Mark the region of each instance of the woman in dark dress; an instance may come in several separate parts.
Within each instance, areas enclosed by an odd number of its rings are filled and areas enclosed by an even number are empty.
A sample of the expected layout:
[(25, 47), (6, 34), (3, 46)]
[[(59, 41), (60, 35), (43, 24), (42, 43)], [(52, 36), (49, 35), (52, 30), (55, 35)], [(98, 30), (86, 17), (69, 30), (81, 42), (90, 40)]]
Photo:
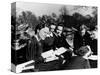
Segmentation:
[(44, 52), (44, 47), (43, 49), (44, 43), (43, 45), (45, 38), (46, 40), (47, 34), (48, 36), (49, 31), (48, 27), (43, 26), (42, 28), (40, 25), (36, 27), (35, 36), (32, 37), (30, 41), (28, 48), (29, 46), (29, 48), (27, 52), (27, 59), (30, 60), (35, 60), (35, 70), (33, 71), (48, 71), (55, 70), (59, 69), (59, 66), (61, 63), (60, 59), (48, 62), (45, 62), (45, 58), (43, 58), (41, 54)]
[(35, 69), (39, 69), (40, 62), (41, 63), (42, 63), (44, 59), (42, 58), (41, 54), (43, 51), (42, 45), (42, 41), (46, 38), (47, 32), (49, 29), (43, 25), (37, 25), (36, 29), (35, 30), (35, 35), (32, 37), (31, 38), (28, 45), (27, 56), (27, 60), (34, 60), (35, 62)]

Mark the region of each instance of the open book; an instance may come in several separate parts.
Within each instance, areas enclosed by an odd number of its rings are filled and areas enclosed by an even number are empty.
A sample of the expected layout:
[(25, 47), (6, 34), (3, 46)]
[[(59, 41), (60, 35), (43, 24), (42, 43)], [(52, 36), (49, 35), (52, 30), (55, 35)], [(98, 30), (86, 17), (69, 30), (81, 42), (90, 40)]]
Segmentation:
[(44, 59), (45, 57), (45, 62), (47, 62), (59, 59), (56, 55), (58, 55), (58, 56), (66, 52), (68, 50), (63, 47), (62, 47), (58, 49), (54, 51), (55, 50), (50, 50), (42, 53), (41, 55)]

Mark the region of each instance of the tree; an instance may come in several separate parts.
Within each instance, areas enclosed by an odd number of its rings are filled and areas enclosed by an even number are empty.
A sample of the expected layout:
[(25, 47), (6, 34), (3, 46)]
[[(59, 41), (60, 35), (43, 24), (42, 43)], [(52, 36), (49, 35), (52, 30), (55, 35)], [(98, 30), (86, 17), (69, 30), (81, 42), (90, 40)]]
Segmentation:
[(38, 23), (38, 19), (37, 18), (32, 12), (28, 11), (23, 11), (21, 15), (19, 15), (17, 22), (20, 24), (18, 25), (23, 24), (23, 25), (28, 24), (30, 26), (28, 27), (32, 27), (34, 30), (35, 27)]
[(64, 15), (68, 15), (69, 12), (68, 11), (66, 8), (66, 6), (63, 6), (60, 10), (61, 14)]

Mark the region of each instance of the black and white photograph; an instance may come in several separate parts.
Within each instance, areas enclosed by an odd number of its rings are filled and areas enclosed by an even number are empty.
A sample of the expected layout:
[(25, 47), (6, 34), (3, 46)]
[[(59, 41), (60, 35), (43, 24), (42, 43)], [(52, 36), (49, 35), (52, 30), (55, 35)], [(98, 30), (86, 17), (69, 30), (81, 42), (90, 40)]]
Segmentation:
[(96, 6), (72, 5), (62, 4), (40, 3), (30, 2), (22, 2), (18, 1), (20, 2), (15, 2), (11, 3), (11, 72), (18, 73), (40, 72), (51, 71), (73, 70), (88, 69), (94, 69), (98, 68), (98, 7)]

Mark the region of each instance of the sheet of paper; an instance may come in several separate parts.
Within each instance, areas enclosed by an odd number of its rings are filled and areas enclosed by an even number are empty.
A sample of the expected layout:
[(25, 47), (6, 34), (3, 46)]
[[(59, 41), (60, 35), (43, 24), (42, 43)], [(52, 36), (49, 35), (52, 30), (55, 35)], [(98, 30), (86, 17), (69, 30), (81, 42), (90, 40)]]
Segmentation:
[(44, 61), (47, 62), (53, 61), (59, 59), (58, 57), (54, 56), (48, 58)]
[(68, 50), (63, 47), (62, 47), (60, 48), (55, 51), (55, 55), (60, 55), (66, 52)]
[(93, 60), (98, 60), (98, 56), (96, 55), (90, 55), (92, 56), (88, 57), (88, 59)]
[(44, 58), (47, 58), (53, 56), (54, 55), (54, 51), (53, 50), (49, 50), (49, 51), (44, 52), (40, 55)]
[(16, 73), (18, 73), (23, 72), (21, 71), (28, 69), (32, 69), (30, 68), (34, 69), (34, 64), (33, 66), (25, 67), (25, 66), (29, 64), (34, 63), (34, 60), (32, 60), (18, 65), (16, 67)]

